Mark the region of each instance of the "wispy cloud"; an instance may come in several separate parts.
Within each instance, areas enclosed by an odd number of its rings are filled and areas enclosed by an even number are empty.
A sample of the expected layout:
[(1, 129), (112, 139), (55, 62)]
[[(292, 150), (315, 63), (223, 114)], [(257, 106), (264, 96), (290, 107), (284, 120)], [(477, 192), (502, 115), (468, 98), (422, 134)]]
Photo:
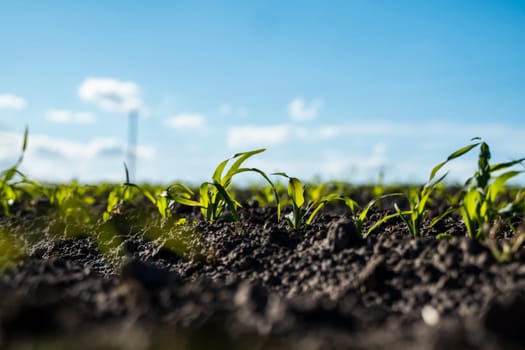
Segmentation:
[(78, 91), (79, 97), (85, 101), (95, 103), (102, 109), (113, 112), (128, 112), (134, 110), (143, 110), (144, 106), (140, 94), (140, 88), (135, 82), (129, 81), (123, 81), (112, 78), (87, 78), (81, 84)]
[(195, 129), (204, 127), (206, 123), (206, 118), (204, 115), (196, 113), (183, 113), (172, 117), (166, 118), (165, 123), (170, 127), (177, 129)]
[(266, 146), (280, 144), (284, 142), (292, 137), (293, 129), (287, 125), (275, 125), (271, 126), (235, 126), (228, 129), (227, 134), (227, 145), (231, 148), (238, 148), (256, 146)]
[(283, 171), (289, 174), (293, 174), (307, 180), (319, 177), (323, 180), (335, 179), (340, 180), (348, 179), (363, 183), (370, 183), (376, 181), (380, 170), (388, 165), (387, 159), (388, 145), (382, 142), (377, 142), (362, 150), (363, 154), (349, 153), (338, 149), (328, 148), (315, 155), (311, 154), (308, 157), (300, 156), (301, 152), (300, 150), (297, 155), (293, 153), (284, 155), (280, 152), (272, 157), (264, 158), (264, 155), (252, 161), (253, 166), (271, 172), (279, 172)]
[(323, 158), (320, 162), (320, 166), (315, 170), (320, 169), (320, 175), (327, 178), (338, 179), (351, 178), (355, 181), (366, 182), (375, 182), (379, 173), (388, 163), (387, 158), (387, 144), (381, 141), (373, 144), (371, 149), (367, 150), (363, 150), (365, 154), (359, 154), (344, 152), (340, 150), (329, 150), (325, 151)]
[(23, 98), (19, 96), (12, 94), (0, 94), (0, 110), (1, 108), (10, 109), (15, 109), (20, 110), (25, 108), (27, 104), (27, 101)]
[(70, 110), (56, 110), (54, 109), (47, 112), (47, 120), (54, 123), (67, 123), (86, 124), (90, 124), (95, 122), (96, 118), (94, 114), (87, 112), (74, 112)]
[(227, 131), (227, 145), (232, 148), (275, 145), (282, 144), (289, 142), (293, 142), (297, 140), (311, 141), (332, 139), (341, 135), (345, 132), (344, 128), (327, 125), (314, 128), (310, 127), (299, 127), (294, 125), (284, 124), (277, 125), (255, 126), (251, 125), (243, 126), (232, 126)]
[(443, 138), (447, 137), (448, 142), (453, 139), (462, 143), (467, 142), (474, 136), (482, 135), (485, 139), (492, 140), (507, 138), (507, 144), (513, 140), (512, 146), (515, 150), (524, 149), (519, 143), (523, 129), (519, 128), (513, 128), (495, 123), (493, 124), (475, 125), (467, 123), (450, 123), (432, 121), (417, 123), (400, 123), (381, 121), (367, 121), (363, 122), (352, 122), (337, 124), (329, 124), (313, 126), (299, 126), (295, 124), (256, 125), (240, 125), (228, 127), (226, 144), (232, 148), (263, 145), (274, 145), (300, 141), (309, 142), (325, 141), (342, 137), (373, 137), (377, 138), (408, 137), (413, 140), (427, 144), (434, 144), (433, 148), (441, 148), (444, 143)]
[(322, 100), (318, 98), (315, 98), (308, 102), (304, 98), (300, 97), (295, 97), (288, 105), (288, 112), (291, 119), (295, 121), (306, 121), (316, 119), (321, 108), (323, 104)]
[[(98, 138), (83, 142), (73, 141), (61, 138), (57, 138), (46, 135), (33, 134), (29, 136), (27, 155), (22, 165), (28, 176), (51, 181), (68, 181), (74, 178), (99, 181), (105, 179), (119, 180), (122, 176), (121, 160), (125, 157), (126, 144), (119, 139), (111, 138)], [(11, 132), (0, 132), (0, 165), (9, 166), (19, 154), (22, 142), (22, 135)], [(154, 147), (149, 145), (139, 145), (137, 149), (137, 157), (143, 161), (153, 160), (156, 156), (156, 151)]]

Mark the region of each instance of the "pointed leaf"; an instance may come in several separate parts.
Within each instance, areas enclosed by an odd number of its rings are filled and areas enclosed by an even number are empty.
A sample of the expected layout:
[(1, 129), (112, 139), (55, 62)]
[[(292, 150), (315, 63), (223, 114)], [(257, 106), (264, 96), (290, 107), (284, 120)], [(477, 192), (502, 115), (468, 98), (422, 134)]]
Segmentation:
[(211, 185), (215, 186), (216, 187), (218, 192), (221, 197), (226, 203), (229, 210), (235, 221), (239, 221), (240, 219), (237, 213), (237, 207), (234, 200), (232, 198), (222, 185), (218, 183), (212, 183)]
[(222, 174), (224, 170), (224, 169), (231, 158), (230, 158), (223, 161), (218, 165), (213, 174), (212, 179), (214, 182), (221, 183), (222, 181)]
[(495, 202), (499, 194), (505, 190), (505, 185), (507, 181), (523, 172), (521, 171), (509, 171), (502, 174), (497, 177), (496, 178), (489, 187), (487, 195), (488, 196), (491, 203)]
[(524, 161), (525, 161), (525, 158), (521, 158), (513, 161), (502, 163), (495, 164), (491, 166), (490, 167), (490, 172), (493, 172), (511, 167)]
[(303, 194), (304, 189), (302, 184), (300, 180), (298, 178), (292, 177), (289, 179), (288, 192), (288, 193), (290, 197), (298, 208), (302, 207), (304, 203), (304, 192)]
[(476, 142), (476, 143), (463, 147), (457, 150), (448, 156), (448, 157), (445, 161), (440, 163), (433, 168), (430, 175), (429, 180), (429, 182), (434, 178), (436, 174), (444, 165), (450, 161), (463, 155), (480, 144), (480, 142)]
[(366, 233), (363, 237), (365, 238), (369, 236), (374, 230), (382, 224), (391, 219), (399, 216), (399, 213), (395, 212), (397, 213), (387, 215), (383, 217), (377, 221), (368, 229)]
[(129, 184), (130, 183), (129, 172), (126, 164), (124, 161), (125, 177), (125, 184)]
[(220, 183), (225, 187), (226, 187), (230, 184), (231, 179), (235, 174), (237, 170), (242, 164), (244, 162), (253, 155), (258, 154), (263, 152), (267, 149), (263, 148), (262, 148), (252, 151), (239, 153), (234, 155), (231, 159), (238, 158), (232, 165), (225, 176)]

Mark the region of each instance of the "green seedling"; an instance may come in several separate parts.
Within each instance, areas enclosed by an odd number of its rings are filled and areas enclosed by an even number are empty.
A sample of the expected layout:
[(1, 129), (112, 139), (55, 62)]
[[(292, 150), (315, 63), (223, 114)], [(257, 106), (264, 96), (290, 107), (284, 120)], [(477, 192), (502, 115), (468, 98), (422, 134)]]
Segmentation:
[(82, 186), (76, 182), (72, 182), (71, 184), (56, 186), (50, 189), (45, 189), (44, 191), (53, 207), (57, 209), (58, 216), (66, 223), (73, 224), (89, 224), (92, 220), (90, 207), (96, 202), (95, 197), (89, 194), (88, 189), (92, 186)]
[[(10, 215), (12, 205), (22, 196), (23, 192), (31, 192), (31, 188), (35, 188), (40, 187), (37, 182), (29, 180), (23, 173), (18, 170), (24, 158), (28, 143), (28, 129), (26, 126), (24, 133), (22, 147), (19, 157), (14, 165), (0, 173), (0, 201), (5, 215)], [(30, 189), (25, 188), (29, 185)]]
[[(376, 222), (369, 230), (368, 234), (385, 222), (393, 218), (398, 217), (405, 223), (411, 235), (415, 237), (421, 235), (421, 227), (427, 211), (431, 196), (436, 187), (447, 175), (446, 173), (437, 178), (436, 176), (439, 170), (447, 163), (465, 154), (480, 144), (479, 142), (468, 145), (457, 150), (448, 156), (446, 160), (434, 166), (430, 174), (429, 179), (419, 190), (410, 190), (406, 196), (409, 202), (409, 210), (401, 210), (397, 204), (393, 204), (397, 213), (387, 215)], [(434, 219), (431, 224), (432, 227), (450, 213), (446, 213)]]
[[(202, 183), (199, 188), (199, 200), (193, 200), (194, 193), (190, 188), (182, 184), (177, 184), (168, 188), (164, 195), (168, 199), (184, 205), (199, 207), (204, 218), (208, 222), (212, 223), (220, 219), (225, 220), (239, 221), (238, 208), (242, 206), (235, 198), (232, 191), (229, 189), (233, 177), (238, 174), (248, 172), (254, 172), (263, 177), (273, 190), (277, 206), (278, 216), (280, 218), (280, 204), (277, 191), (273, 183), (270, 179), (262, 170), (255, 168), (247, 168), (241, 167), (246, 160), (254, 155), (264, 152), (266, 149), (258, 149), (253, 151), (238, 153), (231, 157), (221, 162), (216, 168), (212, 176), (212, 181)], [(228, 170), (226, 167), (231, 160), (235, 160)]]
[(311, 225), (317, 215), (324, 206), (328, 203), (337, 201), (342, 202), (351, 210), (357, 230), (362, 237), (363, 226), (368, 213), (372, 206), (378, 201), (392, 195), (387, 195), (369, 202), (367, 206), (361, 212), (361, 208), (357, 202), (347, 196), (342, 195), (335, 193), (330, 193), (325, 195), (321, 195), (319, 190), (312, 192), (316, 195), (314, 200), (305, 201), (305, 187), (298, 178), (288, 176), (286, 173), (281, 172), (272, 174), (288, 178), (288, 184), (287, 193), (293, 210), (285, 216), (286, 221), (289, 226), (294, 229), (298, 229), (304, 226)]
[(169, 209), (163, 196), (155, 197), (148, 191), (136, 184), (130, 182), (128, 170), (126, 164), (124, 164), (125, 172), (125, 182), (122, 184), (115, 187), (109, 192), (107, 202), (106, 210), (103, 214), (103, 221), (107, 221), (116, 214), (120, 214), (123, 203), (131, 201), (139, 194), (144, 195), (151, 203), (155, 205), (163, 218), (167, 217), (169, 214)]
[(312, 208), (309, 206), (305, 206), (304, 188), (301, 182), (298, 178), (291, 177), (284, 173), (275, 173), (271, 175), (277, 175), (282, 176), (288, 178), (288, 184), (287, 191), (288, 197), (291, 202), (292, 207), (292, 211), (284, 216), (288, 225), (294, 229), (299, 229), (303, 225), (305, 217)]
[(524, 205), (525, 193), (519, 191), (512, 201), (501, 200), (501, 195), (505, 192), (507, 182), (523, 172), (523, 170), (509, 170), (497, 175), (494, 173), (511, 168), (523, 162), (525, 158), (523, 158), (507, 162), (490, 165), (490, 161), (491, 155), (489, 145), (478, 138), (475, 139), (479, 141), (480, 147), (480, 151), (478, 159), (478, 168), (475, 174), (466, 182), (461, 200), (459, 209), (467, 230), (468, 235), (472, 238), (479, 240), (485, 239), (487, 235), (486, 228), (491, 226), (498, 220), (505, 220), (519, 213), (523, 213)]

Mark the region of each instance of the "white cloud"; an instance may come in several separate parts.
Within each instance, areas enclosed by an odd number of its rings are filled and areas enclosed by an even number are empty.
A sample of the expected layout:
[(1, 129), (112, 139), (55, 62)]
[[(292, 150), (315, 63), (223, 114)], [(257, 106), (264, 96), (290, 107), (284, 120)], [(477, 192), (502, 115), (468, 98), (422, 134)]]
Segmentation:
[[(412, 123), (400, 123), (380, 121), (367, 121), (365, 122), (352, 122), (337, 124), (330, 124), (304, 127), (293, 124), (283, 124), (256, 126), (251, 125), (245, 126), (241, 125), (229, 127), (227, 134), (227, 146), (234, 148), (252, 146), (274, 145), (300, 141), (309, 142), (325, 141), (341, 137), (363, 138), (370, 137), (387, 139), (394, 137), (401, 137), (413, 140), (418, 140), (420, 148), (431, 143), (433, 149), (437, 148), (442, 149), (444, 136), (449, 142), (454, 141), (461, 145), (468, 142), (472, 136), (482, 135), (489, 141), (505, 138), (509, 140), (520, 140), (522, 130), (518, 128), (511, 128), (496, 124), (486, 124), (482, 126), (459, 123), (432, 122)], [(512, 143), (508, 141), (504, 146), (505, 150), (518, 151), (525, 148), (518, 142)]]
[(271, 126), (242, 126), (232, 127), (228, 129), (227, 138), (227, 145), (231, 148), (240, 148), (252, 146), (266, 146), (279, 144), (283, 143), (292, 137), (293, 133), (293, 129), (287, 125), (275, 125)]
[[(55, 138), (45, 135), (34, 135), (29, 137), (29, 144), (28, 153), (33, 153), (40, 156), (55, 157), (71, 160), (80, 159), (85, 160), (89, 160), (102, 157), (120, 157), (125, 155), (126, 147), (126, 143), (114, 138), (96, 138), (85, 143)], [(153, 146), (139, 145), (137, 148), (137, 156), (144, 158), (150, 158), (154, 156), (155, 152)]]
[(274, 172), (285, 172), (290, 175), (297, 176), (303, 180), (307, 180), (319, 177), (322, 181), (334, 179), (341, 180), (350, 180), (362, 183), (371, 183), (377, 180), (378, 176), (380, 170), (387, 165), (386, 157), (387, 149), (387, 145), (382, 142), (369, 145), (365, 148), (360, 149), (361, 154), (357, 154), (353, 152), (344, 151), (340, 149), (325, 149), (317, 154), (308, 153), (306, 157), (304, 152), (300, 148), (290, 151), (280, 148), (272, 158), (264, 158), (265, 154), (258, 158), (252, 160), (252, 164), (256, 167), (264, 170), (269, 173)]
[(188, 128), (192, 129), (201, 128), (206, 125), (206, 119), (204, 115), (196, 113), (183, 113), (178, 115), (167, 118), (165, 121), (168, 126), (177, 129), (181, 129)]
[(331, 178), (351, 178), (358, 181), (367, 182), (371, 182), (376, 181), (380, 170), (386, 166), (387, 162), (386, 156), (387, 146), (384, 142), (377, 142), (372, 147), (368, 154), (350, 154), (336, 150), (332, 150), (325, 152), (324, 157), (319, 168), (322, 169), (321, 175)]
[(288, 106), (288, 113), (292, 120), (297, 121), (306, 121), (315, 119), (318, 115), (319, 111), (323, 104), (322, 100), (317, 98), (313, 99), (309, 102), (305, 101), (302, 97), (297, 97), (291, 101)]
[(17, 96), (13, 94), (0, 94), (0, 109), (3, 108), (7, 108), (20, 110), (25, 108), (27, 104), (26, 100), (24, 98)]
[(264, 146), (282, 144), (288, 142), (293, 142), (299, 140), (310, 142), (332, 139), (341, 135), (345, 132), (344, 128), (330, 125), (313, 128), (300, 127), (287, 124), (277, 124), (279, 125), (256, 126), (234, 126), (229, 128), (227, 134), (227, 145), (231, 148), (258, 146)]
[(74, 112), (70, 110), (49, 110), (47, 113), (47, 118), (50, 122), (57, 123), (67, 123), (86, 124), (90, 124), (95, 122), (96, 118), (92, 113), (86, 112)]
[(113, 112), (128, 112), (134, 110), (145, 110), (141, 99), (139, 86), (135, 83), (130, 81), (122, 81), (111, 78), (87, 78), (82, 83), (78, 91), (79, 97), (85, 101), (95, 103), (105, 110)]
[[(123, 177), (122, 162), (125, 157), (126, 143), (114, 138), (98, 138), (84, 142), (71, 141), (66, 139), (52, 137), (47, 135), (29, 134), (27, 154), (22, 165), (22, 171), (31, 178), (49, 181), (68, 181), (74, 178), (78, 178), (84, 181), (119, 180)], [(22, 135), (17, 133), (0, 131), (0, 164), (4, 167), (11, 165), (19, 155), (22, 142)], [(143, 162), (152, 161), (156, 156), (156, 149), (150, 145), (138, 145), (137, 150), (137, 157)]]

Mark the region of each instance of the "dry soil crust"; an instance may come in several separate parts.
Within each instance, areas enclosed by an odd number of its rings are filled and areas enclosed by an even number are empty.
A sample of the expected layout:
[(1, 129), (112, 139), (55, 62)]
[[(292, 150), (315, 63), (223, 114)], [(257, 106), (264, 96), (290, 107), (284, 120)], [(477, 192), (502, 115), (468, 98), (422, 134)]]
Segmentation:
[[(522, 250), (510, 264), (497, 263), (483, 245), (464, 237), (440, 241), (433, 237), (411, 238), (399, 222), (392, 222), (382, 227), (365, 241), (355, 237), (352, 220), (344, 214), (325, 211), (313, 226), (295, 231), (275, 222), (275, 213), (270, 209), (253, 207), (242, 210), (242, 223), (200, 223), (170, 230), (170, 240), (150, 238), (162, 231), (158, 220), (146, 225), (135, 225), (132, 217), (119, 217), (77, 237), (60, 239), (50, 233), (53, 220), (37, 220), (30, 213), (19, 219), (2, 218), (2, 225), (15, 234), (36, 237), (30, 255), (2, 278), (0, 286), (0, 327), (2, 347), (11, 349), (24, 348), (36, 344), (50, 348), (215, 349), (340, 349), (522, 349), (525, 345), (525, 255)], [(105, 224), (116, 228), (122, 241), (119, 251), (127, 256), (121, 262), (111, 253), (101, 254), (93, 237), (104, 231)], [(449, 221), (442, 228), (455, 235), (465, 235), (459, 222)]]

